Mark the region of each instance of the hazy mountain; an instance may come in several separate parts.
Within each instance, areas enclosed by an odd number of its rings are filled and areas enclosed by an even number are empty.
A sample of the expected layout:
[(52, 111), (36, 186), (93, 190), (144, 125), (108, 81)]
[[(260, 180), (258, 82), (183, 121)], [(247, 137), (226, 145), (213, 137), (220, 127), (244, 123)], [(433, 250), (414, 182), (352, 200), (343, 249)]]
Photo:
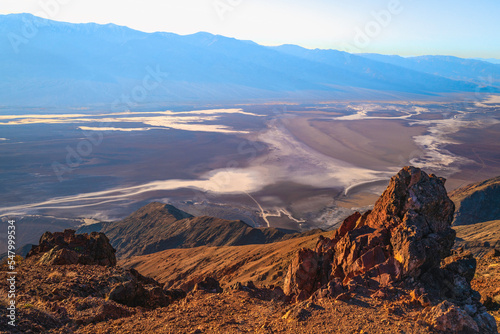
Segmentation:
[[(170, 33), (145, 33), (111, 24), (72, 24), (41, 19), (28, 14), (0, 15), (0, 34), (6, 37), (0, 41), (0, 71), (2, 78), (0, 85), (0, 100), (3, 105), (20, 106), (45, 106), (107, 104), (120, 102), (125, 108), (130, 108), (134, 103), (261, 100), (266, 99), (306, 99), (375, 96), (380, 97), (407, 94), (428, 94), (475, 91), (478, 78), (470, 79), (475, 72), (479, 77), (489, 70), (495, 77), (500, 66), (477, 61), (478, 64), (487, 64), (492, 67), (477, 68), (473, 74), (465, 65), (458, 68), (456, 76), (431, 73), (425, 66), (437, 66), (435, 58), (421, 58), (425, 65), (422, 69), (370, 59), (333, 50), (309, 50), (292, 46), (274, 48), (262, 46), (250, 41), (244, 41), (204, 33), (182, 36)], [(450, 58), (449, 67), (454, 69), (456, 61)], [(439, 59), (439, 65), (449, 59)]]
[(500, 64), (500, 59), (492, 58), (473, 58), (471, 59), (478, 60), (488, 62), (495, 64)]
[(481, 60), (470, 59), (466, 59), (450, 56), (426, 56), (410, 57), (392, 56), (376, 54), (358, 54), (365, 58), (398, 66), (417, 71), (435, 75), (455, 80), (468, 81), (473, 82), (482, 86), (496, 86), (500, 85), (500, 65)]

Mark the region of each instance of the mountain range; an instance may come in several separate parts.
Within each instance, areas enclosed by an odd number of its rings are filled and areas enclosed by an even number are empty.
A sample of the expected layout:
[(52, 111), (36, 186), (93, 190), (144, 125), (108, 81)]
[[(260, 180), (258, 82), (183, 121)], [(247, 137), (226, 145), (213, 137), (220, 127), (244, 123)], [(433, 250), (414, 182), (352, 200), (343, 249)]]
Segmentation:
[(166, 32), (146, 33), (115, 25), (77, 24), (52, 21), (25, 14), (0, 15), (0, 34), (5, 37), (0, 41), (0, 71), (2, 78), (0, 85), (0, 100), (4, 106), (74, 106), (113, 105), (128, 109), (137, 105), (200, 102), (231, 102), (275, 100), (303, 100), (339, 98), (383, 98), (431, 96), (448, 93), (477, 92), (500, 92), (500, 65), (478, 60), (437, 56), (415, 57), (407, 58), (368, 54), (351, 54), (335, 50), (311, 50), (293, 45), (269, 47), (246, 41), (202, 32), (183, 36)]
[(230, 246), (256, 244), (265, 244), (317, 233), (321, 230), (313, 230), (302, 233), (296, 231), (276, 228), (254, 228), (240, 220), (228, 220), (206, 216), (195, 217), (170, 205), (157, 202), (152, 202), (136, 211), (126, 218), (117, 222), (104, 222), (82, 227), (76, 232), (80, 233), (101, 232), (105, 233), (110, 240), (111, 245), (117, 249), (117, 258), (126, 258), (136, 255), (145, 255), (169, 249), (182, 248), (189, 248), (203, 246)]

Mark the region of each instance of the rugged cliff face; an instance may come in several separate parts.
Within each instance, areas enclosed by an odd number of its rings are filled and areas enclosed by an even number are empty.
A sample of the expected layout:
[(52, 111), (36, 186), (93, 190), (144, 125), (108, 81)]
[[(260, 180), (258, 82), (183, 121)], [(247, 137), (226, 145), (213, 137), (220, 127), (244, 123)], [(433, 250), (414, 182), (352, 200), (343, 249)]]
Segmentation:
[[(471, 289), (470, 283), (474, 275), (476, 262), (470, 253), (456, 253), (449, 257), (455, 238), (455, 232), (451, 227), (454, 209), (454, 203), (448, 198), (444, 185), (445, 180), (434, 175), (428, 175), (420, 169), (412, 167), (404, 167), (397, 175), (392, 178), (388, 187), (376, 203), (373, 210), (362, 215), (358, 213), (347, 218), (331, 238), (320, 238), (315, 250), (305, 249), (300, 250), (290, 266), (284, 282), (284, 292), (297, 301), (313, 298), (337, 297), (345, 298), (345, 294), (361, 288), (383, 296), (387, 289), (399, 284), (408, 288), (415, 289), (414, 298), (425, 305), (439, 305), (441, 311), (434, 310), (431, 314), (460, 314), (464, 319), (463, 330), (469, 329), (473, 331), (496, 332), (495, 320), (481, 307), (479, 294)], [(438, 304), (446, 298), (453, 302)], [(452, 330), (446, 325), (440, 329)]]
[(456, 208), (453, 225), (467, 225), (495, 220), (500, 220), (500, 176), (494, 178), (462, 187), (450, 193), (450, 198), (454, 201)]

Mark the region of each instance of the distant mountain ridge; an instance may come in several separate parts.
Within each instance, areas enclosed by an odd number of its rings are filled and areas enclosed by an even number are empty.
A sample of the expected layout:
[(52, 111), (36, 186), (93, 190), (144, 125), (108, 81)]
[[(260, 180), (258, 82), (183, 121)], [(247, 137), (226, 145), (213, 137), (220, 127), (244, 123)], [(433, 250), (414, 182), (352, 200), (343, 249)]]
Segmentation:
[(457, 226), (462, 225), (468, 225), (496, 220), (500, 220), (500, 176), (498, 176), (493, 178), (468, 185), (455, 190), (450, 193), (450, 197), (454, 202), (456, 207), (453, 225)]
[(500, 83), (500, 65), (480, 60), (470, 59), (466, 59), (450, 56), (425, 56), (409, 57), (391, 56), (376, 54), (358, 54), (362, 57), (386, 63), (429, 74), (436, 74), (451, 79), (473, 82), (479, 85), (486, 85), (484, 86), (494, 85), (498, 86)]
[[(145, 88), (145, 93), (122, 107), (131, 108), (137, 103), (154, 103), (258, 101), (274, 99), (304, 100), (334, 98), (389, 98), (395, 95), (414, 96), (425, 96), (443, 93), (472, 92), (478, 91), (499, 92), (500, 65), (470, 60), (463, 61), (476, 62), (473, 70), (466, 70), (469, 66), (458, 67), (459, 73), (391, 63), (385, 59), (378, 59), (332, 50), (310, 50), (295, 46), (267, 47), (251, 42), (204, 33), (182, 36), (171, 33), (146, 33), (115, 25), (75, 24), (46, 20), (27, 14), (0, 15), (0, 34), (6, 37), (0, 40), (0, 71), (2, 78), (0, 85), (0, 99), (5, 106), (54, 106), (109, 105), (120, 101), (122, 95), (132, 95), (137, 86)], [(439, 70), (442, 59), (433, 57), (421, 58), (420, 63)], [(477, 84), (484, 73), (492, 73), (492, 84)], [(144, 87), (144, 78), (153, 75), (155, 83)], [(456, 64), (449, 59), (452, 68)]]
[(152, 202), (136, 211), (126, 218), (117, 222), (105, 222), (80, 228), (76, 233), (103, 232), (110, 239), (110, 243), (117, 251), (116, 255), (120, 258), (126, 258), (136, 255), (145, 255), (169, 249), (182, 248), (189, 248), (201, 246), (227, 246), (257, 244), (264, 244), (288, 239), (293, 237), (310, 235), (318, 232), (320, 230), (313, 230), (301, 234), (296, 231), (274, 228), (254, 228), (240, 220), (228, 220), (205, 216), (195, 217), (170, 205), (157, 202)]

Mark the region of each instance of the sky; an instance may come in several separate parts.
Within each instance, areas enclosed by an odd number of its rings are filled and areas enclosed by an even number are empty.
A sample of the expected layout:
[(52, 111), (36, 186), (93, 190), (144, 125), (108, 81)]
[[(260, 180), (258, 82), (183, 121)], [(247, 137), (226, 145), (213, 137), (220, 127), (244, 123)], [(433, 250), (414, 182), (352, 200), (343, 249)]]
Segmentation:
[(467, 58), (479, 57), (500, 59), (500, 0), (466, 1), (462, 0), (268, 0), (48, 0), (0, 0), (0, 14), (19, 13), (28, 13), (54, 20), (76, 23), (94, 22), (103, 24), (112, 23), (147, 32), (164, 31), (185, 35), (202, 31), (240, 39), (251, 40), (263, 45), (295, 44), (308, 48), (335, 49), (355, 53), (370, 53), (395, 54), (404, 56), (421, 55), (452, 55)]

